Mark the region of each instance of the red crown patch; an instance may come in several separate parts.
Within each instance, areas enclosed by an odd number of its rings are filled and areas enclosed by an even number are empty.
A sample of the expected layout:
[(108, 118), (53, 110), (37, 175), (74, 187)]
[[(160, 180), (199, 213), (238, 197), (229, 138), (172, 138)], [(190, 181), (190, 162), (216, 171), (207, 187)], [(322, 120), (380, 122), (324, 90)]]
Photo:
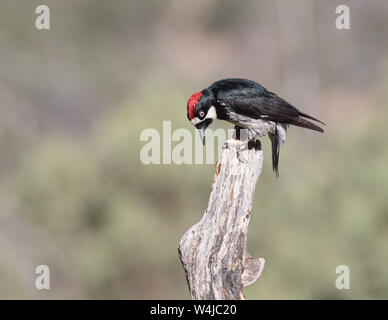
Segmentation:
[(202, 92), (197, 92), (190, 97), (187, 103), (187, 113), (190, 120), (191, 120), (194, 118), (195, 114), (195, 108), (198, 103), (198, 102), (202, 95)]

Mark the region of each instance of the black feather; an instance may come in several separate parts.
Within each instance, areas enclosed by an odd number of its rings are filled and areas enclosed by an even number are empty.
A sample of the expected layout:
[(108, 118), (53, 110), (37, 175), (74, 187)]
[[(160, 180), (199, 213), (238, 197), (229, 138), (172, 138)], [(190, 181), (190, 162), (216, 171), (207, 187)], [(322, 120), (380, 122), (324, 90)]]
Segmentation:
[(269, 91), (259, 84), (251, 80), (234, 78), (236, 79), (227, 79), (218, 81), (214, 83), (208, 88), (215, 95), (217, 102), (217, 114), (220, 119), (228, 120), (228, 112), (233, 112), (250, 117), (254, 119), (260, 119), (287, 124), (291, 124), (321, 132), (324, 130), (309, 121), (302, 118), (303, 117), (325, 124), (323, 122), (307, 114), (302, 112), (274, 93)]
[(278, 176), (279, 178), (279, 173), (278, 169), (279, 161), (280, 145), (279, 140), (277, 135), (277, 131), (275, 131), (275, 134), (270, 134), (268, 135), (271, 141), (272, 155), (272, 162), (273, 170), (275, 173), (277, 178)]
[(324, 131), (323, 129), (311, 122), (300, 117), (292, 119), (287, 119), (287, 123), (297, 126), (309, 129), (323, 133)]
[(305, 113), (299, 111), (299, 115), (306, 118), (316, 121), (324, 125), (326, 125), (325, 123)]

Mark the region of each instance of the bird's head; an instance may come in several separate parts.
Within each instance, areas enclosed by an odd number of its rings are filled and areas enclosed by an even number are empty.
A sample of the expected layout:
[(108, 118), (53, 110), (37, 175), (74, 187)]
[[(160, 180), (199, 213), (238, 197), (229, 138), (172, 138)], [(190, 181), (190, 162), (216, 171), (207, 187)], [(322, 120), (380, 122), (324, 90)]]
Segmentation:
[(207, 90), (203, 90), (192, 95), (189, 99), (187, 103), (187, 116), (190, 121), (199, 131), (203, 144), (205, 144), (205, 131), (208, 126), (217, 118), (216, 108), (214, 106), (214, 97), (213, 93)]

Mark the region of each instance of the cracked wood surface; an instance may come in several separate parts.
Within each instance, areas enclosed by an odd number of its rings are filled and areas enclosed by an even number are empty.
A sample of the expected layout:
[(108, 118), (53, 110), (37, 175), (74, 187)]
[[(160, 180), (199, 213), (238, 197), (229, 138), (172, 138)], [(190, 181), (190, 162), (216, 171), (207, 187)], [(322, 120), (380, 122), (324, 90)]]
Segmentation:
[(227, 300), (244, 299), (242, 289), (256, 281), (261, 275), (265, 262), (263, 258), (253, 258), (246, 249), (248, 229), (256, 183), (261, 172), (263, 159), (263, 153), (258, 142), (249, 150), (241, 151), (240, 160), (237, 156), (238, 141), (234, 140), (228, 140), (216, 167), (216, 171), (207, 208), (201, 220), (187, 231), (182, 238), (178, 248), (179, 254), (185, 273), (190, 292), (191, 299)]

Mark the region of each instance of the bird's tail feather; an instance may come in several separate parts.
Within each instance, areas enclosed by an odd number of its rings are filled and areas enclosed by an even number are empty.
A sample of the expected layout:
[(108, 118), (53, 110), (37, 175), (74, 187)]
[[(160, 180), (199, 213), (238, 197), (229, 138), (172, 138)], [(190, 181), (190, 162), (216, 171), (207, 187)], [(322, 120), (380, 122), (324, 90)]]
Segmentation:
[[(311, 122), (300, 117), (297, 118), (288, 119), (287, 121), (288, 123), (297, 126), (302, 127), (324, 133), (324, 130), (320, 127)], [(319, 121), (318, 119), (317, 121)]]
[(325, 123), (305, 113), (299, 111), (299, 115), (306, 118), (316, 121), (324, 125), (326, 125)]
[(280, 145), (279, 140), (277, 134), (277, 133), (276, 129), (274, 134), (268, 134), (269, 137), (271, 141), (272, 151), (272, 159), (273, 171), (275, 172), (277, 179), (279, 176), (278, 166), (279, 160)]

